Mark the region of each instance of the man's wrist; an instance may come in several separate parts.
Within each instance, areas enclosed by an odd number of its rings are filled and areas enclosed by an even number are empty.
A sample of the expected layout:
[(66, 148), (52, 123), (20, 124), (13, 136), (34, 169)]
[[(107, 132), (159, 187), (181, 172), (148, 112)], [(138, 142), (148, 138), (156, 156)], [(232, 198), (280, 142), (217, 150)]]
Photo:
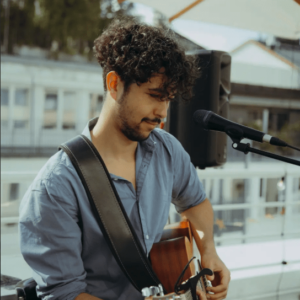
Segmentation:
[(204, 242), (202, 243), (200, 248), (199, 250), (201, 255), (208, 254), (212, 255), (213, 254), (217, 255), (217, 252), (215, 246), (214, 241), (210, 241), (212, 242)]

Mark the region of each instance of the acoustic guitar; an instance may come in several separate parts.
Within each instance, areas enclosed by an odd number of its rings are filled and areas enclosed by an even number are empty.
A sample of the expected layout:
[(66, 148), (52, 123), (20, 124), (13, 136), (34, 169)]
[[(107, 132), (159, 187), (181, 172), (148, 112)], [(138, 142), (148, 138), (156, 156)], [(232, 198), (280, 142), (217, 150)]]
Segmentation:
[[(175, 285), (183, 270), (187, 265), (190, 262), (183, 276), (181, 281), (186, 281), (196, 276), (195, 260), (189, 262), (193, 257), (193, 239), (194, 239), (198, 248), (199, 248), (201, 241), (199, 236), (195, 229), (193, 228), (188, 220), (185, 220), (181, 222), (167, 225), (164, 229), (160, 242), (154, 244), (150, 253), (150, 258), (153, 269), (164, 287), (167, 293), (172, 293), (165, 296), (153, 297), (152, 299), (193, 299), (189, 293), (178, 298), (174, 298), (175, 296), (174, 291)], [(204, 276), (197, 280), (198, 287), (205, 291), (210, 282), (206, 280), (206, 276)], [(202, 270), (200, 261), (198, 267), (199, 272)]]

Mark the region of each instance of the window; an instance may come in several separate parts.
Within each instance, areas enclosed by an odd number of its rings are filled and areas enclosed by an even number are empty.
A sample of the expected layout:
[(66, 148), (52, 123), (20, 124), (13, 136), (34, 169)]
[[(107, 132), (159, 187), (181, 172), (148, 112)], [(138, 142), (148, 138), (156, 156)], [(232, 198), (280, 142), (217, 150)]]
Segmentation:
[[(275, 202), (279, 200), (280, 200), (278, 196), (279, 196), (278, 189), (278, 184), (281, 179), (279, 178), (268, 178), (266, 181), (266, 190), (267, 188), (266, 197), (266, 202)], [(278, 208), (276, 207), (266, 207), (265, 210), (265, 214), (268, 215), (273, 215), (277, 213), (278, 212)]]
[(275, 131), (279, 131), (282, 129), (284, 125), (288, 124), (289, 120), (289, 112), (287, 111), (285, 112), (271, 112), (270, 114), (269, 125), (269, 129)]
[(29, 122), (25, 120), (15, 120), (14, 123), (14, 128), (28, 128)]
[(9, 194), (9, 201), (11, 201), (18, 200), (19, 196), (19, 184), (17, 183), (12, 183), (11, 185), (10, 183)]
[(53, 93), (47, 93), (45, 97), (44, 114), (44, 122), (43, 127), (51, 129), (52, 128), (56, 128), (57, 120), (57, 111), (58, 99), (57, 94)]
[(260, 178), (260, 181), (259, 196), (266, 199), (266, 195), (267, 189), (266, 191), (267, 185), (267, 179), (265, 178)]
[(65, 93), (64, 93), (63, 112), (63, 129), (75, 129), (76, 113), (77, 101), (75, 93), (67, 92)]
[(293, 178), (293, 192), (297, 192), (300, 191), (300, 178)]
[(9, 98), (8, 89), (1, 89), (1, 106), (8, 106)]
[(8, 128), (9, 109), (9, 93), (8, 89), (1, 89), (1, 130), (4, 130)]
[(27, 90), (23, 89), (18, 89), (17, 91), (16, 89), (15, 96), (15, 106), (26, 106), (24, 107), (28, 106), (28, 94)]
[(287, 113), (283, 113), (281, 114), (282, 113), (278, 114), (277, 125), (277, 130), (280, 131), (283, 127), (284, 125), (288, 124), (289, 120), (289, 114)]
[(264, 196), (263, 195), (263, 178), (260, 178), (260, 197)]
[(50, 111), (57, 110), (57, 94), (48, 94), (46, 95), (45, 104), (45, 111)]
[(27, 89), (16, 89), (14, 96), (13, 117), (13, 127), (16, 129), (29, 129), (30, 111), (29, 94)]
[(232, 202), (235, 203), (243, 203), (245, 202), (245, 198), (246, 180), (244, 179), (233, 179), (232, 182)]
[(102, 109), (103, 103), (103, 96), (101, 95), (95, 94), (91, 94), (90, 97), (90, 111), (89, 118), (91, 119), (97, 117), (99, 117), (99, 115)]
[(214, 181), (213, 179), (205, 179), (202, 181), (204, 189), (205, 190), (207, 195), (210, 200), (210, 201), (215, 202), (216, 199), (213, 197)]
[(8, 127), (8, 121), (6, 120), (1, 120), (1, 129), (7, 129)]

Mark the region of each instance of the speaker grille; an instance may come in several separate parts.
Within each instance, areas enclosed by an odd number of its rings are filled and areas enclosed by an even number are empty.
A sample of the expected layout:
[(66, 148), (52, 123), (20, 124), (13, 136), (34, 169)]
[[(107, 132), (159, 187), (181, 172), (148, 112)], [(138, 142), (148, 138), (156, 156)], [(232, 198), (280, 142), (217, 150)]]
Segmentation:
[(203, 168), (208, 167), (219, 166), (226, 162), (227, 154), (226, 155), (227, 137), (225, 133), (210, 131), (206, 131), (200, 128), (193, 120), (193, 115), (196, 110), (202, 109), (212, 111), (225, 118), (228, 118), (229, 108), (229, 96), (231, 88), (230, 80), (231, 58), (228, 53), (221, 51), (196, 50), (198, 51), (186, 53), (189, 55), (198, 55), (198, 63), (201, 70), (201, 76), (197, 79), (193, 89), (194, 97), (187, 103), (178, 98), (170, 104), (169, 112), (165, 128), (169, 132), (177, 138), (181, 143), (190, 156), (191, 160), (195, 167)]

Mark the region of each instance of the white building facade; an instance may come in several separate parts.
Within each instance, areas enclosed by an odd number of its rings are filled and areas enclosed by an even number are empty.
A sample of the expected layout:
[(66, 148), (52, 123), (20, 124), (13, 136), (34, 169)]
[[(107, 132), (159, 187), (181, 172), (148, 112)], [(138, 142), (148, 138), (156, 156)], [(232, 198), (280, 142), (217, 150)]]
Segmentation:
[(23, 148), (30, 152), (29, 148), (33, 149), (46, 148), (55, 148), (61, 143), (81, 132), (89, 119), (95, 116), (99, 115), (103, 101), (103, 87), (102, 70), (100, 66), (94, 65), (80, 64), (20, 58), (2, 55), (1, 60), (1, 143), (3, 151), (7, 148), (12, 149)]
[[(232, 161), (217, 169), (198, 170), (198, 175), (215, 210), (215, 240), (219, 254), (232, 272), (232, 281), (228, 296), (230, 300), (274, 299), (297, 300), (300, 293), (300, 168), (275, 161), (266, 161), (251, 163)], [(98, 116), (102, 108), (104, 95), (102, 71), (99, 66), (14, 57), (2, 55), (1, 60), (1, 141), (2, 154), (1, 161), (1, 222), (4, 227), (18, 222), (18, 208), (21, 198), (40, 169), (61, 143), (81, 133), (89, 119)], [(251, 52), (244, 50), (233, 52), (232, 79), (236, 84), (259, 85), (268, 88), (277, 88), (299, 90), (298, 79), (277, 81), (270, 75), (281, 74), (279, 62), (274, 57), (267, 59), (269, 52), (252, 49), (253, 44), (249, 44)], [(4, 233), (3, 248), (7, 258), (0, 270), (7, 275), (25, 278), (30, 276), (29, 269), (21, 257), (18, 248), (15, 252), (18, 258), (12, 257), (9, 251), (10, 237)], [(265, 97), (260, 98), (246, 95), (232, 95), (232, 106), (247, 112), (248, 107), (259, 106), (263, 100), (270, 109), (276, 101), (279, 110), (287, 107), (287, 102)], [(291, 98), (288, 105), (298, 117), (300, 113), (300, 99)], [(169, 221), (174, 223), (178, 218), (172, 206)], [(264, 62), (270, 62), (262, 67), (254, 67), (260, 65)], [(297, 69), (290, 70), (294, 74), (299, 74)], [(282, 261), (287, 261), (289, 265), (282, 265)], [(248, 60), (248, 67), (243, 65)], [(256, 53), (251, 59), (247, 57)], [(20, 265), (24, 267), (20, 272)]]

